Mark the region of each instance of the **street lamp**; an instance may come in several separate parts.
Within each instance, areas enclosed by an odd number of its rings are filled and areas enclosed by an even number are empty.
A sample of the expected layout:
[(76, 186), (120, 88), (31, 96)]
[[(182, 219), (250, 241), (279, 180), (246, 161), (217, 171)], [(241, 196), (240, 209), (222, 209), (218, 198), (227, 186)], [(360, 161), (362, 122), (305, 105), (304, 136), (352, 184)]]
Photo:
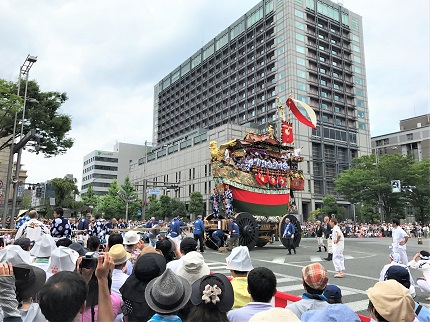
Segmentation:
[[(8, 213), (8, 205), (10, 193), (10, 188), (12, 177), (12, 173), (14, 154), (14, 150), (16, 131), (17, 119), (18, 115), (18, 111), (15, 111), (14, 124), (9, 158), (8, 171), (6, 182), (5, 203), (2, 222), (4, 226), (6, 224), (6, 220)], [(28, 55), (22, 66), (20, 66), (18, 84), (18, 88), (17, 95), (20, 96), (20, 88), (22, 76), (25, 76), (26, 81), (25, 88), (23, 106), (22, 121), (21, 126), (20, 139), (22, 139), (23, 133), (23, 126), (25, 114), (25, 108), (27, 100), (28, 77), (30, 69), (37, 60), (37, 56)], [(21, 156), (21, 148), (18, 153), (15, 178), (13, 185), (14, 189), (12, 205), (11, 224), (11, 228), (14, 228), (14, 223), (15, 205), (17, 193), (17, 184), (19, 180), (19, 176)], [(37, 102), (37, 100), (33, 99), (28, 99), (29, 102)]]

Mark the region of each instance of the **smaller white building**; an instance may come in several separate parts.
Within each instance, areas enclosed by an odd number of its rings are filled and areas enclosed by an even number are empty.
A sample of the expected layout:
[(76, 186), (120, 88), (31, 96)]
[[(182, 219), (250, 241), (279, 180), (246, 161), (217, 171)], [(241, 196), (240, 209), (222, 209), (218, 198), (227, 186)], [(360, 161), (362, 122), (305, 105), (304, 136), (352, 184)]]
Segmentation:
[(92, 185), (95, 195), (105, 195), (108, 191), (109, 187), (113, 180), (117, 180), (118, 184), (122, 184), (129, 173), (131, 160), (135, 159), (141, 156), (145, 153), (145, 146), (118, 142), (115, 145), (113, 151), (94, 150), (83, 157), (83, 166), (81, 192), (81, 196), (86, 193), (90, 184)]

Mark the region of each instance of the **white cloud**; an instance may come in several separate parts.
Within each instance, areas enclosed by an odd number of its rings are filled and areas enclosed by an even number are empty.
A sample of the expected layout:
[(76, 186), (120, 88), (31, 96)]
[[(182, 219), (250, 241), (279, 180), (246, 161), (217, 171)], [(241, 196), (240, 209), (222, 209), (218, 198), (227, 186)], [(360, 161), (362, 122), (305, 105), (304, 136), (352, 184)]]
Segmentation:
[[(37, 78), (42, 90), (55, 90), (68, 92), (69, 100), (61, 110), (73, 117), (71, 136), (76, 140), (74, 147), (64, 155), (49, 159), (25, 153), (23, 157), (29, 177), (28, 182), (38, 182), (72, 173), (80, 180), (83, 156), (94, 149), (112, 149), (116, 141), (142, 144), (145, 140), (152, 141), (153, 86), (208, 41), (240, 17), (259, 1), (240, 0), (230, 1), (189, 0), (127, 1), (99, 0), (87, 1), (24, 0), (20, 1), (2, 0), (0, 4), (0, 28), (2, 35), (0, 77), (11, 80), (16, 79), (19, 67), (28, 53), (40, 57), (31, 71), (31, 78)], [(408, 3), (398, 0), (344, 0), (345, 7), (363, 16), (367, 76), (372, 135), (398, 130), (398, 119), (414, 116), (414, 106), (417, 114), (427, 113), (429, 108), (429, 4), (427, 0), (418, 0)]]

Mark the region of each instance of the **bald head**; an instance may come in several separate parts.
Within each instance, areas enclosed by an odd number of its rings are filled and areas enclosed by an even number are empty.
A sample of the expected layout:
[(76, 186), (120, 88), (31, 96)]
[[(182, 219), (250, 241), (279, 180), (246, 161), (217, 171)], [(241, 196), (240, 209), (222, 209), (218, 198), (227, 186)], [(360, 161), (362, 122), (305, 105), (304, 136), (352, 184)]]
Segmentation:
[(36, 219), (38, 218), (38, 214), (36, 210), (31, 210), (29, 213), (29, 218), (32, 219)]
[(324, 223), (327, 223), (329, 221), (329, 217), (327, 216), (325, 216), (324, 219)]

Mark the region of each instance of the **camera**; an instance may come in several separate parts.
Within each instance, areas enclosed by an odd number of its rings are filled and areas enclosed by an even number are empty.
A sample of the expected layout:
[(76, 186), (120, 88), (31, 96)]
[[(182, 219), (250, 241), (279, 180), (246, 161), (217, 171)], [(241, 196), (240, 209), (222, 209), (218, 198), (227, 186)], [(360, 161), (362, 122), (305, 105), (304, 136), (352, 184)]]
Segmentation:
[(98, 260), (99, 254), (98, 252), (89, 252), (84, 255), (86, 256), (82, 258), (82, 260), (81, 267), (87, 269), (93, 269), (97, 267)]

